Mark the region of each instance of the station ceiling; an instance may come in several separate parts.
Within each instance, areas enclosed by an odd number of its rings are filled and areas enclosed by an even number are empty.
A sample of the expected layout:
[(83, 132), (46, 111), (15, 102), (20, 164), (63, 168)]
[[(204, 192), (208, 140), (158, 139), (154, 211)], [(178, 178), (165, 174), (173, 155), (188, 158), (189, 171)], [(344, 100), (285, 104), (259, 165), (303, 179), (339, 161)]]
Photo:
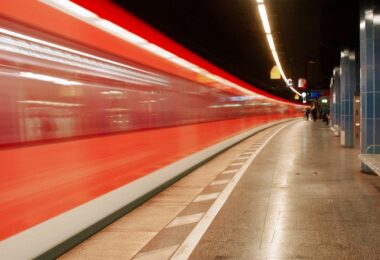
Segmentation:
[[(220, 67), (251, 84), (274, 94), (290, 99), (294, 96), (282, 80), (271, 80), (269, 75), (274, 62), (267, 43), (257, 8), (256, 0), (122, 0), (113, 0), (119, 5), (187, 48)], [(345, 48), (356, 50), (358, 56), (359, 36), (359, 5), (358, 0), (265, 0), (266, 6), (274, 40), (285, 74), (294, 81), (303, 78), (308, 79), (308, 89), (324, 89), (329, 88), (330, 78), (334, 67), (339, 65), (340, 51)]]

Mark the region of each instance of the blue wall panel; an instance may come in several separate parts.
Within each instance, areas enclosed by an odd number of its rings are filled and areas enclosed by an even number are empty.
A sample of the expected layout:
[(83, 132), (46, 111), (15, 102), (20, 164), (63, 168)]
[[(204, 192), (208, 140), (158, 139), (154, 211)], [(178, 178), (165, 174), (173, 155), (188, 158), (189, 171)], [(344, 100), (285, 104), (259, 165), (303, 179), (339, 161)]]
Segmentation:
[[(375, 153), (380, 154), (380, 2), (372, 0), (368, 0), (366, 1), (362, 1), (360, 9), (360, 60), (361, 76), (360, 80), (361, 96), (361, 154), (371, 154)], [(368, 171), (368, 168), (364, 165), (362, 165), (362, 170)]]

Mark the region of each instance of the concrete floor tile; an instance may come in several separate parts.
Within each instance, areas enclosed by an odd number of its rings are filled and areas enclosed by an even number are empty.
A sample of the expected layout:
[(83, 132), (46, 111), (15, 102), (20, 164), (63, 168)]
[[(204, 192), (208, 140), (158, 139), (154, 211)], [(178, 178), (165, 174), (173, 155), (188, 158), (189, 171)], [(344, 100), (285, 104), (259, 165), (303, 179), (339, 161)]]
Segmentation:
[(349, 258), (350, 256), (352, 251), (352, 247), (350, 245), (334, 243), (335, 244), (325, 244), (320, 246), (320, 248), (326, 258), (333, 259), (351, 259)]
[(221, 180), (215, 180), (209, 184), (212, 186), (219, 185), (225, 185), (229, 183), (230, 181), (230, 179), (225, 179)]
[(211, 226), (208, 230), (206, 235), (203, 238), (207, 240), (226, 241), (242, 242), (241, 243), (247, 242), (256, 244), (261, 242), (263, 233), (259, 231), (252, 229), (240, 227), (232, 226), (226, 226), (222, 227), (218, 226)]
[(64, 255), (58, 259), (108, 259), (130, 259), (150, 241), (156, 234), (155, 232), (102, 232), (93, 236)]
[[(380, 251), (380, 195), (376, 186), (380, 186), (380, 180), (359, 173), (358, 151), (351, 149), (341, 149), (338, 138), (333, 137), (328, 128), (324, 127), (319, 123), (300, 121), (285, 128), (267, 144), (248, 168), (229, 198), (191, 255), (190, 259), (364, 259), (379, 259)], [(210, 186), (202, 190), (213, 181), (234, 176), (234, 174), (220, 174), (232, 170), (236, 172), (240, 167), (230, 167), (253, 143), (252, 139), (248, 139), (213, 159), (210, 163), (198, 169), (146, 204), (156, 208), (151, 211), (132, 212), (128, 220), (136, 221), (139, 230), (144, 230), (143, 223), (153, 222), (151, 230), (158, 230), (161, 225), (168, 221), (169, 217), (160, 217), (156, 220), (145, 219), (139, 224), (138, 215), (159, 215), (159, 209), (162, 205), (162, 211), (171, 214), (181, 211), (177, 216), (184, 216), (203, 212), (215, 201), (192, 202), (199, 194), (221, 192), (213, 189), (221, 185)], [(123, 246), (129, 235), (116, 235), (114, 239), (105, 234), (87, 241), (74, 252), (69, 253), (73, 258), (102, 259), (106, 254), (117, 259), (129, 256), (122, 250), (116, 249), (112, 252), (113, 247), (130, 247), (134, 253), (140, 245), (133, 245), (133, 241), (129, 241), (130, 245)], [(169, 228), (156, 233), (149, 233), (144, 241), (148, 241), (142, 252), (177, 246), (191, 231), (195, 224)], [(128, 232), (132, 225), (120, 222), (119, 230)], [(260, 138), (273, 130), (259, 133)], [(103, 238), (114, 242), (99, 243)], [(112, 227), (105, 229), (112, 231)], [(116, 232), (118, 227), (113, 227)]]
[(130, 213), (125, 217), (116, 221), (109, 226), (104, 230), (109, 231), (148, 231), (157, 232), (161, 230), (163, 226), (165, 226), (177, 215), (184, 209), (184, 205), (163, 205), (157, 206), (151, 205), (147, 206), (143, 205)]
[(270, 229), (277, 231), (294, 231), (298, 230), (297, 225), (297, 221), (295, 220), (286, 221), (282, 220), (276, 220), (274, 221), (270, 221), (265, 224), (265, 228)]
[(196, 224), (187, 224), (189, 225), (185, 225), (169, 228), (167, 228), (158, 233), (154, 238), (147, 243), (141, 251), (142, 252), (146, 252), (163, 248), (166, 248), (178, 245), (180, 245), (190, 233), (193, 229), (195, 225)]
[[(339, 253), (343, 245), (347, 245), (345, 249), (350, 250), (350, 244), (362, 245), (366, 243), (371, 246), (369, 252), (355, 255), (371, 255), (375, 249), (376, 237), (375, 233), (378, 229), (374, 223), (379, 221), (378, 208), (380, 204), (368, 203), (375, 199), (379, 203), (379, 198), (375, 196), (372, 190), (365, 188), (365, 183), (357, 183), (362, 180), (355, 177), (358, 168), (357, 152), (353, 150), (340, 149), (336, 139), (331, 136), (328, 129), (316, 128), (318, 123), (306, 125), (304, 121), (292, 126), (293, 130), (285, 131), (275, 138), (272, 144), (263, 149), (248, 170), (215, 221), (220, 224), (209, 230), (206, 234), (209, 240), (214, 239), (228, 240), (228, 237), (234, 237), (233, 233), (218, 231), (217, 226), (222, 230), (223, 224), (242, 226), (241, 221), (252, 224), (251, 220), (240, 218), (239, 224), (234, 224), (233, 211), (238, 219), (245, 212), (256, 212), (254, 230), (262, 231), (262, 244), (266, 247), (274, 250), (262, 250), (260, 255), (269, 258), (331, 259), (340, 258)], [(293, 140), (303, 138), (305, 143), (301, 146), (299, 142)], [(293, 154), (293, 159), (289, 159), (289, 154)], [(252, 190), (261, 191), (255, 194)], [(334, 246), (327, 247), (330, 243)]]
[(169, 247), (163, 248), (137, 254), (133, 259), (134, 260), (150, 260), (155, 259), (166, 260), (170, 259), (170, 258), (177, 249), (178, 247), (178, 245), (177, 245)]
[(296, 243), (294, 246), (294, 258), (305, 259), (314, 259), (323, 258), (325, 255), (323, 251), (322, 249), (321, 251), (320, 245), (311, 243)]
[(214, 193), (209, 193), (201, 194), (194, 199), (194, 202), (201, 202), (205, 201), (214, 200), (218, 197), (220, 193), (218, 192), (212, 192)]
[(294, 247), (291, 243), (279, 242), (277, 243), (264, 243), (262, 244), (260, 249), (259, 254), (261, 257), (274, 258), (285, 258), (283, 259), (289, 258), (293, 258), (294, 254)]
[(204, 214), (205, 213), (197, 213), (195, 214), (179, 216), (172, 220), (166, 227), (167, 228), (171, 228), (173, 227), (185, 225), (197, 223), (201, 219)]
[(224, 241), (202, 240), (199, 249), (192, 254), (189, 259), (258, 259), (259, 255), (259, 244), (247, 244), (237, 243), (233, 241)]
[[(178, 216), (203, 212), (213, 201), (193, 203), (193, 199), (211, 182), (224, 171), (234, 169), (235, 173), (239, 168), (229, 166), (239, 155), (249, 148), (250, 145), (257, 139), (261, 138), (262, 134), (270, 130), (266, 130), (238, 144), (227, 151), (215, 157), (211, 161), (197, 169), (177, 182), (118, 221), (106, 228), (101, 232), (82, 243), (72, 250), (66, 253), (62, 258), (71, 259), (129, 259), (142, 249), (147, 250), (170, 247), (176, 245), (190, 233), (194, 225), (186, 225), (182, 227), (178, 227), (163, 229), (171, 220)], [(234, 174), (227, 174), (220, 179), (227, 178), (232, 178)]]
[(189, 215), (197, 213), (206, 212), (212, 204), (214, 202), (210, 200), (209, 201), (195, 202), (190, 203), (187, 207), (180, 212), (177, 216), (182, 216)]
[(161, 202), (172, 203), (170, 202), (177, 203), (181, 203), (185, 205), (189, 203), (201, 192), (203, 188), (199, 187), (171, 187), (170, 190), (166, 190), (160, 193), (150, 200), (153, 202)]

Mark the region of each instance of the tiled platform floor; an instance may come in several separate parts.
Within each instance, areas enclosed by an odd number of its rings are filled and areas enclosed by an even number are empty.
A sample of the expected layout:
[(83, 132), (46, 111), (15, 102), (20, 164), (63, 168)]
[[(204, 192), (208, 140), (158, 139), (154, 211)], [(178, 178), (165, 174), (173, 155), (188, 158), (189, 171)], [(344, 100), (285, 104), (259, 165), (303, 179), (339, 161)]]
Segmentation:
[[(359, 172), (358, 150), (339, 148), (339, 138), (333, 136), (329, 129), (318, 122), (297, 121), (286, 128), (274, 137), (256, 157), (191, 255), (189, 259), (380, 259), (380, 177), (365, 175)], [(215, 158), (132, 212), (64, 255), (61, 259), (169, 259), (178, 248), (187, 235), (194, 229), (200, 219), (249, 155), (249, 151), (260, 147), (265, 137), (273, 133), (277, 126), (248, 139)]]
[[(197, 214), (205, 212), (215, 200), (215, 194), (222, 184), (216, 185), (211, 185), (219, 175), (218, 180), (230, 179), (240, 166), (230, 166), (241, 158), (246, 158), (245, 152), (252, 146), (256, 148), (256, 143), (282, 126), (275, 126), (257, 134), (238, 144), (213, 159), (139, 207), (63, 255), (59, 259), (130, 259), (134, 257), (141, 259), (157, 259), (158, 255), (160, 260), (168, 259), (196, 224), (199, 219)], [(174, 227), (169, 227), (174, 223), (178, 223), (178, 217), (191, 216), (187, 224), (183, 223)]]
[(333, 136), (328, 128), (319, 123), (300, 121), (281, 131), (262, 151), (247, 171), (226, 203), (192, 254), (190, 259), (380, 259), (380, 177), (365, 175), (359, 172), (358, 150), (339, 148), (339, 139)]

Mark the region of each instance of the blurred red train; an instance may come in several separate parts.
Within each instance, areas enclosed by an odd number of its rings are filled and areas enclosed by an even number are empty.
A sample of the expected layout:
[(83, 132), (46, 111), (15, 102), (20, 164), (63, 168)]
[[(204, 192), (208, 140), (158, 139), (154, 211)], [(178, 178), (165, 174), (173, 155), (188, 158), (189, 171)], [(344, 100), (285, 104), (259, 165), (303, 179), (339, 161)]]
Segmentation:
[[(238, 80), (184, 49), (108, 1), (74, 1), (81, 5), (68, 1), (9, 0), (0, 2), (0, 74), (2, 86), (0, 90), (0, 190), (0, 254), (11, 259), (37, 257), (93, 225), (118, 212), (127, 211), (132, 204), (178, 177), (189, 168), (264, 127), (284, 119), (300, 116), (301, 107), (264, 93)], [(174, 51), (169, 52), (155, 44), (158, 40), (163, 47)]]

